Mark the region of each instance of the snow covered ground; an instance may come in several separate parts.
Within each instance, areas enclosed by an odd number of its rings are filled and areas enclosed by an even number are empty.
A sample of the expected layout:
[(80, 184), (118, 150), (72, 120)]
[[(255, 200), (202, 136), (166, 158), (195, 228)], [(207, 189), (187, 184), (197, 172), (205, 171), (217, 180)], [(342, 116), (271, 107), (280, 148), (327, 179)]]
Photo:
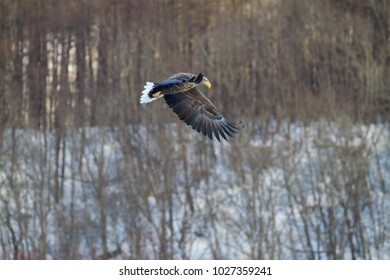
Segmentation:
[(44, 133), (32, 130), (6, 130), (3, 136), (3, 145), (0, 157), (0, 258), (37, 258), (60, 259), (122, 258), (227, 259), (334, 259), (390, 259), (390, 124), (355, 125), (322, 121), (304, 125), (300, 123), (277, 123), (265, 132), (250, 124), (233, 143), (210, 141), (197, 134), (187, 127), (173, 125), (147, 126), (134, 126), (122, 128), (88, 128)]

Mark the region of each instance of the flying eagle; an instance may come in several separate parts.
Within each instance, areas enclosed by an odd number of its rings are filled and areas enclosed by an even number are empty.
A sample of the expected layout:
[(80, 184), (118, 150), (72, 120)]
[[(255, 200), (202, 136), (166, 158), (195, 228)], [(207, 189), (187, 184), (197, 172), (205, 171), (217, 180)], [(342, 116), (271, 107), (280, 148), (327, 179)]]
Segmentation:
[(202, 94), (197, 85), (202, 84), (210, 88), (212, 83), (201, 73), (197, 75), (190, 73), (178, 73), (171, 76), (167, 79), (158, 83), (146, 82), (140, 99), (140, 103), (149, 103), (161, 97), (163, 97), (170, 108), (178, 115), (180, 119), (195, 130), (212, 139), (213, 134), (220, 142), (220, 135), (227, 141), (227, 137), (233, 137), (233, 134), (237, 133), (240, 128), (235, 124), (225, 119), (218, 111), (209, 99)]

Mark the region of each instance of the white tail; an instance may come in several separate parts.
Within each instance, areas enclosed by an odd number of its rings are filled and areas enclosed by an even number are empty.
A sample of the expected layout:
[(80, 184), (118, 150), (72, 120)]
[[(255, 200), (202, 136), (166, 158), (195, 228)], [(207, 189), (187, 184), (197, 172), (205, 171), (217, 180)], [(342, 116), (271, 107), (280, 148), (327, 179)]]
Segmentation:
[(154, 85), (154, 83), (152, 82), (146, 82), (145, 86), (144, 84), (144, 89), (141, 96), (140, 101), (141, 105), (143, 103), (148, 103), (153, 101), (157, 99), (158, 98), (151, 98), (148, 96), (149, 92), (153, 89)]

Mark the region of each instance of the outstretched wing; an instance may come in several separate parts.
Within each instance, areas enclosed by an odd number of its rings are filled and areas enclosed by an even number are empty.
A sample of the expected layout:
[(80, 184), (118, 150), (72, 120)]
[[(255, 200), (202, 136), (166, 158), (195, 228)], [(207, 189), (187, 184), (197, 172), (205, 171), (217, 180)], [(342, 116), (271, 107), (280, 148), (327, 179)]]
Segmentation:
[(169, 107), (178, 115), (180, 119), (188, 125), (192, 126), (193, 129), (206, 135), (211, 139), (213, 134), (220, 141), (220, 135), (227, 141), (227, 136), (232, 137), (234, 133), (237, 133), (239, 128), (234, 124), (225, 119), (217, 110), (210, 100), (206, 97), (195, 87), (182, 93), (170, 94), (165, 94), (164, 98)]

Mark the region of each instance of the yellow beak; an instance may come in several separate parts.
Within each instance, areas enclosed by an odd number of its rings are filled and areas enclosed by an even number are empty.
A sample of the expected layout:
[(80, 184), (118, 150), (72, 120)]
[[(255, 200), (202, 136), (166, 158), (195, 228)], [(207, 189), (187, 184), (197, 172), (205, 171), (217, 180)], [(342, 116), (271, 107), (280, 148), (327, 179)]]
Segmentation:
[(203, 78), (202, 82), (200, 82), (209, 88), (211, 88), (211, 84), (209, 80), (207, 78)]

